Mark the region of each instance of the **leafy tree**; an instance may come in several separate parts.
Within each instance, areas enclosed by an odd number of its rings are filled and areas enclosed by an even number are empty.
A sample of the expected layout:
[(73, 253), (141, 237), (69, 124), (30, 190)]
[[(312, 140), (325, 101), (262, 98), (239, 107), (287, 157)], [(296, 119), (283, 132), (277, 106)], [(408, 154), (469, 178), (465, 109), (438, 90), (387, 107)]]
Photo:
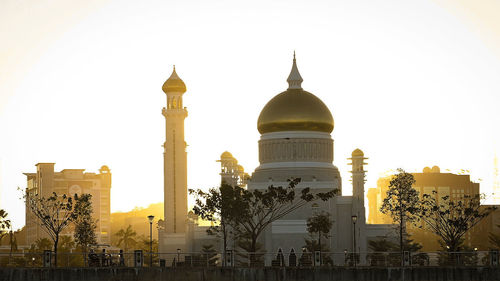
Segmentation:
[(322, 249), (322, 245), (321, 238), (323, 236), (328, 239), (328, 233), (329, 233), (332, 226), (332, 222), (330, 218), (330, 214), (326, 212), (322, 212), (317, 214), (316, 214), (309, 218), (308, 217), (307, 224), (307, 230), (311, 235), (315, 233), (319, 234), (318, 235), (318, 239), (317, 246), (318, 244), (318, 249), (321, 253)]
[(415, 182), (413, 175), (404, 171), (403, 169), (398, 169), (398, 174), (394, 175), (390, 182), (389, 188), (387, 192), (386, 198), (384, 198), (380, 211), (385, 214), (389, 214), (393, 220), (398, 224), (398, 229), (400, 245), (401, 257), (402, 257), (404, 249), (404, 236), (406, 233), (406, 223), (410, 222), (414, 222), (418, 220), (419, 200), (419, 193), (412, 186)]
[(432, 195), (424, 194), (420, 214), (428, 229), (433, 233), (439, 236), (442, 242), (443, 248), (450, 252), (456, 252), (463, 248), (463, 236), (474, 226), (496, 209), (494, 206), (482, 208), (480, 201), (486, 196), (482, 195), (465, 195), (456, 199), (451, 199), (449, 195), (437, 198), (437, 194), (434, 190)]
[(334, 190), (324, 193), (311, 193), (310, 188), (303, 188), (299, 191), (296, 187), (300, 182), (300, 178), (288, 180), (289, 185), (286, 187), (276, 187), (271, 185), (266, 189), (262, 190), (258, 189), (254, 190), (246, 190), (235, 186), (234, 198), (239, 205), (239, 210), (238, 217), (234, 219), (235, 229), (240, 236), (249, 239), (250, 244), (248, 248), (252, 262), (255, 257), (254, 253), (257, 251), (257, 240), (266, 228), (268, 226), (275, 221), (280, 219), (296, 210), (301, 208), (310, 202), (321, 200), (326, 201), (335, 196), (339, 190)]
[(8, 229), (11, 227), (11, 223), (10, 220), (7, 219), (8, 215), (8, 214), (5, 210), (1, 209), (0, 210), (0, 240), (8, 233)]
[[(53, 192), (52, 195), (46, 198), (39, 195), (40, 194), (26, 192), (23, 197), (24, 197), (27, 207), (35, 216), (39, 220), (43, 230), (47, 233), (53, 242), (54, 260), (56, 267), (57, 265), (57, 257), (60, 235), (72, 221), (76, 219), (78, 215), (75, 211), (73, 198), (65, 194), (59, 195)], [(78, 196), (75, 194), (75, 200), (78, 200)]]
[(119, 239), (117, 243), (118, 248), (119, 247), (123, 244), (124, 251), (126, 254), (130, 246), (132, 246), (136, 244), (136, 239), (137, 233), (133, 230), (131, 225), (130, 225), (125, 229), (121, 229), (116, 233), (115, 234)]
[(78, 245), (82, 251), (84, 256), (85, 256), (89, 249), (88, 250), (89, 245), (96, 244), (97, 242), (96, 235), (95, 231), (97, 227), (96, 220), (93, 219), (93, 209), (91, 200), (92, 194), (83, 194), (77, 199), (75, 206), (75, 211), (77, 215), (74, 224), (75, 224), (74, 235), (73, 235), (76, 245)]
[[(203, 219), (214, 223), (207, 230), (208, 235), (218, 235), (222, 237), (223, 241), (223, 253), (226, 253), (229, 236), (231, 231), (235, 225), (232, 221), (240, 215), (241, 211), (242, 196), (238, 196), (242, 189), (239, 187), (233, 187), (230, 185), (224, 183), (218, 188), (212, 188), (207, 192), (200, 190), (189, 190), (190, 194), (194, 194), (196, 197), (196, 203), (193, 209), (194, 213)], [(225, 259), (223, 259), (223, 266), (225, 263)]]

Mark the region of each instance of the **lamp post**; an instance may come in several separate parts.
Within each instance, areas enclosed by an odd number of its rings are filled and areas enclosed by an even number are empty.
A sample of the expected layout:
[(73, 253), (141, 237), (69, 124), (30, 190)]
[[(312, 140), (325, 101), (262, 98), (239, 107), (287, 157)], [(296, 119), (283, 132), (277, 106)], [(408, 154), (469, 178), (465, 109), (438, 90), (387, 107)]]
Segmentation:
[(353, 257), (354, 267), (356, 267), (357, 260), (356, 253), (356, 227), (357, 215), (352, 215), (353, 229)]
[(152, 226), (154, 218), (154, 216), (153, 215), (149, 215), (148, 218), (150, 225), (150, 267), (154, 266), (153, 265), (153, 258), (152, 253), (153, 255), (152, 246)]
[(347, 251), (348, 253), (347, 249), (344, 249), (344, 266), (347, 266)]

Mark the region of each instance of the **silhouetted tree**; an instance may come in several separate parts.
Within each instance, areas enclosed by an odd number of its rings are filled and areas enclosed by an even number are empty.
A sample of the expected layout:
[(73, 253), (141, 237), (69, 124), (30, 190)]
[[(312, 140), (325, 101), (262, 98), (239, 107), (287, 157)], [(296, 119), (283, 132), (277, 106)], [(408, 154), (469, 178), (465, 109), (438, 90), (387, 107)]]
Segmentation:
[(404, 246), (404, 236), (406, 233), (406, 223), (418, 221), (418, 211), (420, 207), (419, 202), (419, 196), (417, 191), (412, 186), (415, 182), (413, 175), (404, 171), (403, 169), (398, 169), (398, 174), (394, 175), (390, 182), (389, 188), (380, 210), (382, 213), (390, 215), (394, 222), (398, 223), (398, 231), (400, 244), (401, 258), (405, 249)]
[(91, 200), (92, 195), (88, 194), (83, 194), (76, 202), (75, 206), (76, 218), (74, 221), (75, 226), (74, 235), (73, 235), (76, 245), (79, 246), (83, 253), (84, 257), (88, 251), (88, 246), (97, 243), (95, 229), (96, 231), (97, 226), (96, 222), (93, 217), (93, 209), (92, 205)]
[[(48, 198), (42, 197), (38, 194), (26, 192), (23, 197), (24, 197), (27, 207), (35, 216), (39, 220), (43, 230), (47, 233), (53, 242), (54, 260), (56, 267), (57, 265), (57, 254), (60, 235), (67, 226), (79, 216), (75, 211), (73, 198), (65, 194), (59, 195), (54, 192)], [(80, 199), (75, 193), (75, 200), (88, 200), (87, 196)]]
[[(223, 253), (225, 254), (227, 250), (227, 245), (230, 233), (236, 225), (233, 221), (238, 218), (241, 211), (241, 206), (243, 198), (239, 195), (241, 188), (225, 184), (221, 184), (220, 188), (211, 188), (207, 193), (199, 189), (195, 191), (190, 189), (188, 193), (196, 195), (196, 202), (193, 208), (194, 213), (203, 219), (214, 223), (207, 230), (208, 235), (218, 235), (222, 237), (223, 241)], [(223, 265), (225, 265), (225, 259), (223, 259)]]
[(467, 231), (477, 224), (484, 218), (488, 216), (497, 207), (481, 207), (480, 199), (484, 199), (484, 195), (463, 195), (463, 197), (451, 199), (449, 195), (438, 198), (437, 194), (434, 190), (432, 195), (424, 194), (420, 214), (428, 229), (441, 238), (442, 244), (449, 252), (457, 252), (461, 246), (462, 248), (463, 238)]
[[(249, 190), (238, 188), (234, 195), (238, 203), (240, 210), (237, 219), (234, 220), (235, 228), (239, 235), (248, 238), (250, 242), (249, 253), (256, 253), (257, 247), (257, 240), (264, 230), (268, 226), (275, 221), (280, 219), (294, 211), (299, 209), (311, 202), (319, 200), (327, 201), (338, 193), (338, 190), (334, 190), (324, 193), (311, 193), (310, 188), (303, 188), (298, 191), (296, 187), (300, 182), (300, 178), (288, 180), (288, 187), (276, 187), (271, 185), (266, 189), (261, 189)], [(250, 258), (252, 259), (252, 254), (250, 254)]]
[(121, 229), (117, 232), (115, 234), (119, 239), (117, 243), (118, 248), (119, 247), (123, 244), (124, 252), (127, 253), (129, 246), (133, 246), (137, 243), (135, 239), (137, 234), (134, 230), (133, 230), (131, 225), (130, 225), (125, 229)]
[(367, 255), (367, 257), (370, 261), (370, 265), (375, 266), (384, 266), (388, 265), (388, 260), (389, 252), (394, 251), (398, 247), (394, 243), (384, 238), (376, 240), (368, 240), (368, 249), (373, 252)]
[[(315, 233), (319, 234), (318, 235), (318, 239), (317, 246), (318, 244), (318, 249), (321, 253), (322, 249), (322, 245), (321, 238), (323, 235), (325, 238), (329, 238), (328, 233), (329, 233), (332, 226), (332, 222), (330, 218), (330, 214), (326, 212), (322, 212), (314, 215), (307, 220), (307, 230), (311, 235)], [(311, 250), (315, 252), (315, 249)]]

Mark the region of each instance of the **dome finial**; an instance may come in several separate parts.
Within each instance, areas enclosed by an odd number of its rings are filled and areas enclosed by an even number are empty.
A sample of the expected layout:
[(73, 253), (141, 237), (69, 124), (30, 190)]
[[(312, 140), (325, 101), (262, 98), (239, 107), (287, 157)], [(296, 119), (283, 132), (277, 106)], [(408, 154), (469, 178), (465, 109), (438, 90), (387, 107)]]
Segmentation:
[(288, 78), (287, 81), (289, 84), (289, 88), (287, 89), (302, 89), (301, 84), (303, 81), (303, 80), (298, 70), (296, 62), (296, 58), (295, 51), (294, 52), (292, 69)]

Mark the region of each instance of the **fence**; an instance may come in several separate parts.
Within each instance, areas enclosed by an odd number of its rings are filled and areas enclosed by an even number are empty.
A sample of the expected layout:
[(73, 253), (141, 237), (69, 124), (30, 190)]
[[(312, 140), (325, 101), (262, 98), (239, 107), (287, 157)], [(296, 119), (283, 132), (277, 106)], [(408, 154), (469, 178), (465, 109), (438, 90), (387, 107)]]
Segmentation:
[[(278, 267), (312, 267), (316, 266), (327, 267), (397, 267), (401, 266), (422, 267), (449, 266), (472, 267), (499, 266), (499, 255), (497, 250), (493, 251), (453, 252), (419, 252), (411, 253), (407, 252), (402, 256), (400, 252), (338, 253), (331, 252), (267, 253), (229, 252), (225, 254), (213, 252), (177, 253), (153, 253), (138, 251), (131, 253), (108, 252), (104, 253), (57, 253), (57, 267), (190, 267), (261, 267), (265, 266)], [(55, 266), (55, 255), (48, 250), (44, 253), (0, 253), (0, 266), (34, 267)]]

